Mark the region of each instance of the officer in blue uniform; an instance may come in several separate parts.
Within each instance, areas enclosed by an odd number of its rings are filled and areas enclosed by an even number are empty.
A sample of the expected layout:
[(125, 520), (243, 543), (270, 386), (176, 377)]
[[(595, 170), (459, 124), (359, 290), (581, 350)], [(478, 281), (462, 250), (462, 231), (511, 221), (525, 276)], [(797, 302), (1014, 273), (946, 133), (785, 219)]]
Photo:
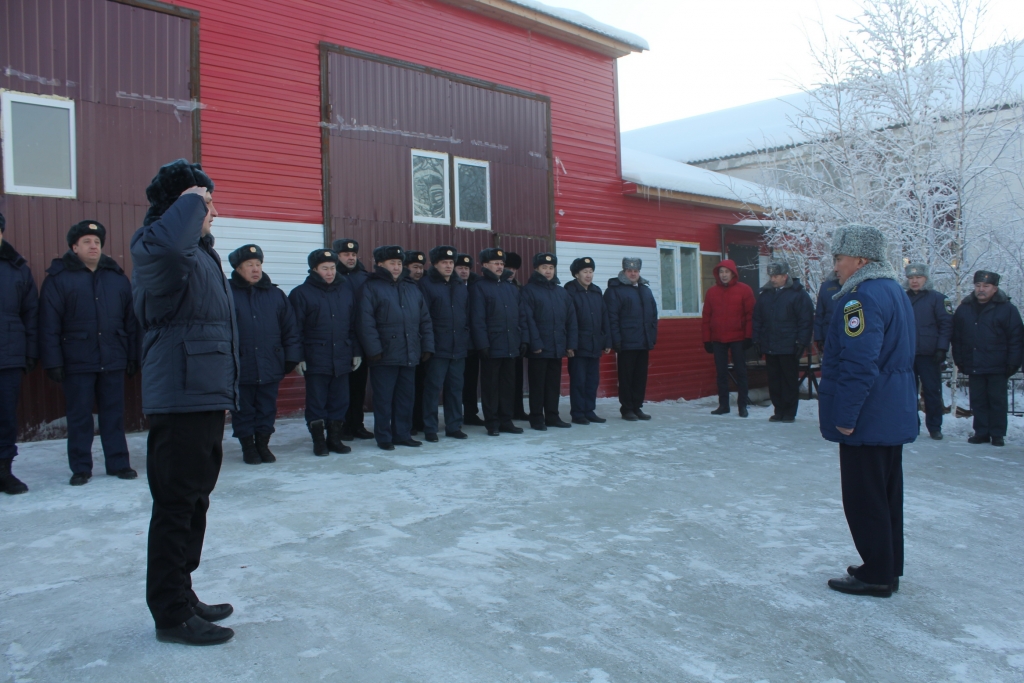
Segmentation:
[[(484, 422), (478, 414), (478, 394), (480, 371), (480, 358), (470, 339), (466, 360), (463, 387), (463, 425), (484, 426)], [(483, 276), (472, 271), (473, 261), (471, 255), (459, 253), (456, 259), (455, 272), (467, 287), (467, 293), (474, 283)]]
[(38, 296), (36, 286), (26, 261), (3, 236), (6, 226), (6, 219), (0, 213), (0, 315), (3, 321), (0, 325), (0, 491), (13, 495), (27, 492), (29, 488), (12, 473), (12, 462), (17, 453), (17, 404), (23, 374), (33, 371), (38, 359)]
[(232, 411), (233, 436), (241, 443), (244, 462), (248, 464), (272, 463), (277, 460), (269, 448), (269, 440), (275, 429), (278, 391), (281, 380), (294, 369), (302, 359), (302, 348), (295, 316), (287, 297), (262, 269), (264, 256), (261, 248), (254, 244), (246, 244), (229, 254), (229, 262), (233, 269), (230, 280), (234, 301), (238, 328), (240, 371), (239, 409)]
[(896, 273), (886, 260), (887, 242), (881, 231), (869, 226), (853, 225), (837, 229), (831, 247), (841, 288), (835, 296), (837, 315), (827, 333), (820, 384), (819, 425), (823, 438), (839, 444), (843, 505), (850, 530), (863, 564), (848, 567), (846, 576), (828, 580), (829, 587), (840, 592), (888, 598), (897, 587), (903, 572), (903, 497), (902, 446), (915, 440), (918, 432), (914, 373), (915, 331), (913, 310), (896, 279)]
[[(515, 389), (513, 401), (513, 420), (529, 420), (529, 416), (524, 409), (525, 386), (524, 355), (514, 360), (515, 368)], [(517, 278), (518, 271), (522, 268), (522, 257), (514, 252), (506, 252), (505, 268), (502, 274), (503, 279), (514, 284), (522, 297), (524, 286)]]
[(124, 424), (124, 375), (133, 376), (138, 370), (139, 348), (138, 327), (133, 310), (131, 285), (120, 266), (102, 251), (106, 235), (106, 228), (96, 220), (85, 220), (72, 226), (67, 235), (68, 251), (60, 258), (53, 260), (41, 289), (39, 320), (42, 364), (49, 378), (62, 385), (65, 397), (68, 435), (67, 446), (72, 486), (84, 485), (92, 478), (93, 405), (98, 406), (99, 424), (107, 474), (123, 479), (135, 479), (138, 473), (130, 467)]
[[(373, 434), (366, 429), (364, 423), (364, 408), (368, 378), (368, 364), (362, 363), (349, 374), (349, 406), (342, 429), (342, 440), (365, 439), (373, 439)], [(339, 261), (337, 271), (348, 280), (355, 297), (356, 305), (363, 285), (369, 275), (358, 256), (359, 244), (357, 240), (350, 238), (342, 238), (333, 242), (332, 247), (338, 256)]]
[[(412, 435), (416, 435), (419, 431), (424, 429), (423, 403), (424, 381), (426, 367), (425, 363), (421, 363), (416, 366), (415, 377), (415, 393), (413, 406)], [(422, 279), (426, 271), (426, 255), (420, 251), (405, 251), (403, 262), (408, 277), (417, 285)]]
[(600, 378), (600, 356), (611, 352), (610, 323), (601, 288), (593, 283), (595, 263), (591, 257), (581, 257), (574, 260), (569, 269), (574, 278), (565, 287), (573, 302), (577, 320), (579, 343), (574, 355), (567, 361), (570, 384), (570, 411), (572, 422), (578, 424), (603, 423), (607, 420), (596, 415), (596, 401)]
[(821, 284), (818, 291), (813, 321), (813, 340), (817, 348), (819, 355), (823, 352), (829, 326), (835, 307), (835, 302), (832, 297), (839, 291), (840, 285), (836, 276), (833, 272), (829, 278)]
[(953, 320), (951, 303), (945, 295), (931, 288), (928, 265), (920, 263), (912, 263), (905, 266), (906, 290), (914, 311), (916, 327), (915, 388), (919, 381), (925, 404), (926, 426), (932, 439), (941, 440), (943, 436), (941, 431), (944, 405), (942, 395), (941, 371), (946, 359), (952, 334)]

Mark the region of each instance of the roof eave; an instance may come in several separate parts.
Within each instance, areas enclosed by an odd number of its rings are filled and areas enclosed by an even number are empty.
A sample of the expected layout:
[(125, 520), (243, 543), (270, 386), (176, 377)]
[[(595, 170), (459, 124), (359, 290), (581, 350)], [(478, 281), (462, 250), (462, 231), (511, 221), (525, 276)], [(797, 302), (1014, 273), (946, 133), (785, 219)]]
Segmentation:
[(663, 201), (670, 201), (705, 207), (732, 210), (738, 210), (746, 213), (769, 214), (771, 209), (756, 204), (746, 203), (741, 201), (695, 194), (637, 184), (629, 181), (623, 181), (623, 195), (648, 199), (653, 197)]

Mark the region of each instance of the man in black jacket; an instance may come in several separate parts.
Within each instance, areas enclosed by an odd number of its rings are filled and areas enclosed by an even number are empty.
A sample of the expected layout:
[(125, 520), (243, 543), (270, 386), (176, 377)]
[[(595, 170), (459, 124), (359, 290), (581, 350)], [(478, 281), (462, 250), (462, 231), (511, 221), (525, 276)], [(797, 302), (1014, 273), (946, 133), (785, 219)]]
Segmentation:
[[(470, 339), (465, 365), (462, 400), (463, 404), (463, 425), (478, 426), (484, 426), (484, 422), (478, 414), (478, 397), (480, 362), (480, 358)], [(455, 273), (469, 289), (482, 276), (472, 271), (473, 261), (471, 255), (460, 253), (456, 257)]]
[(773, 262), (768, 265), (769, 282), (761, 288), (753, 313), (753, 341), (760, 353), (765, 355), (769, 386), (769, 394), (775, 410), (769, 421), (794, 423), (799, 403), (798, 388), (798, 363), (811, 341), (814, 310), (814, 305), (804, 287), (789, 275), (789, 265), (784, 262)]
[(941, 371), (948, 352), (953, 325), (952, 305), (946, 296), (931, 289), (928, 265), (914, 262), (905, 267), (907, 282), (906, 290), (915, 315), (916, 329), (916, 352), (914, 366), (915, 376), (924, 397), (927, 428), (932, 439), (941, 440), (943, 436), (941, 431), (944, 405), (942, 396)]
[[(421, 363), (416, 366), (415, 375), (415, 392), (413, 405), (412, 426), (411, 434), (415, 436), (419, 431), (424, 429), (423, 403), (424, 381), (426, 367), (425, 363)], [(403, 262), (409, 278), (412, 282), (418, 284), (424, 277), (426, 270), (426, 255), (421, 251), (405, 251)]]
[[(515, 367), (515, 391), (513, 401), (513, 420), (530, 420), (524, 408), (525, 386), (524, 357), (521, 356), (514, 361)], [(502, 274), (503, 278), (516, 286), (521, 296), (524, 286), (517, 278), (517, 273), (522, 267), (522, 257), (514, 252), (506, 252), (505, 268)]]
[(603, 423), (607, 420), (596, 415), (596, 401), (600, 378), (600, 356), (611, 352), (610, 324), (601, 289), (593, 283), (595, 263), (591, 257), (581, 257), (574, 260), (569, 269), (574, 279), (566, 284), (565, 288), (573, 302), (577, 320), (579, 342), (574, 355), (568, 361), (568, 370), (570, 381), (570, 410), (572, 422), (577, 424)]
[[(364, 408), (368, 378), (368, 364), (362, 362), (349, 375), (349, 406), (344, 422), (340, 439), (347, 441), (355, 439), (372, 439), (373, 435), (364, 425)], [(338, 256), (337, 272), (348, 279), (356, 304), (362, 287), (369, 275), (358, 256), (359, 244), (354, 238), (343, 238), (334, 241), (332, 247)]]
[(627, 421), (650, 420), (651, 416), (642, 410), (646, 395), (650, 351), (656, 345), (658, 328), (658, 313), (653, 293), (647, 280), (641, 276), (642, 258), (624, 257), (622, 261), (622, 269), (617, 277), (609, 279), (604, 298), (609, 317), (609, 326), (612, 346), (617, 356), (618, 384), (621, 417)]
[(1007, 380), (1020, 369), (1024, 352), (1024, 325), (1018, 310), (1003, 291), (998, 288), (1000, 275), (989, 271), (977, 271), (974, 275), (974, 292), (963, 299), (954, 315), (952, 345), (954, 362), (960, 371), (970, 376), (970, 404), (973, 415), (974, 435), (967, 440), (971, 444), (991, 443), (995, 446), (1003, 446), (1007, 423)]

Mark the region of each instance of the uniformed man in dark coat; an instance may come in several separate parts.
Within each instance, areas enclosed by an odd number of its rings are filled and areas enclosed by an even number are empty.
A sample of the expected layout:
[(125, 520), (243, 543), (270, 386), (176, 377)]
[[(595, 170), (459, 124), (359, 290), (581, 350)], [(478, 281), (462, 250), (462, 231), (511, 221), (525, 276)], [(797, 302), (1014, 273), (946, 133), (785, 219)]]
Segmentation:
[(765, 355), (769, 387), (769, 394), (775, 410), (769, 421), (794, 423), (799, 403), (799, 362), (811, 341), (813, 323), (814, 305), (806, 291), (800, 283), (789, 275), (789, 266), (784, 262), (773, 262), (768, 265), (769, 282), (761, 288), (753, 311), (753, 341), (760, 353)]
[(13, 495), (27, 492), (29, 488), (12, 473), (12, 462), (17, 453), (17, 404), (23, 375), (33, 370), (38, 360), (38, 296), (36, 286), (27, 262), (4, 237), (6, 219), (0, 213), (0, 312), (5, 322), (0, 328), (0, 491)]
[[(484, 422), (478, 414), (478, 397), (480, 362), (479, 356), (470, 339), (466, 360), (463, 387), (463, 425), (478, 426), (484, 426)], [(481, 275), (472, 271), (473, 261), (471, 255), (459, 253), (456, 260), (455, 272), (467, 287), (467, 293), (472, 284), (481, 278)]]
[(272, 463), (277, 460), (269, 448), (269, 440), (275, 429), (279, 385), (284, 376), (292, 372), (302, 359), (302, 346), (294, 312), (286, 296), (262, 269), (264, 254), (258, 245), (246, 244), (229, 254), (229, 262), (233, 269), (230, 280), (235, 306), (239, 338), (240, 368), (239, 408), (232, 412), (233, 437), (239, 439), (243, 452), (243, 461), (248, 464)]
[(123, 479), (135, 479), (138, 473), (130, 467), (124, 422), (124, 375), (134, 376), (138, 369), (139, 341), (130, 282), (114, 259), (102, 253), (106, 235), (105, 227), (96, 220), (86, 220), (73, 225), (67, 235), (69, 250), (60, 258), (53, 260), (40, 292), (40, 348), (43, 367), (50, 379), (62, 385), (65, 398), (68, 434), (67, 447), (72, 486), (84, 485), (92, 477), (93, 405), (98, 406), (98, 418), (107, 474)]
[(839, 291), (840, 286), (834, 272), (820, 285), (817, 297), (813, 322), (813, 337), (819, 356), (823, 351), (829, 325), (835, 308), (835, 302), (832, 297)]
[(288, 297), (294, 311), (301, 340), (303, 359), (298, 368), (305, 378), (306, 390), (305, 418), (313, 441), (314, 455), (326, 457), (331, 451), (343, 454), (350, 453), (352, 448), (343, 443), (343, 421), (348, 411), (350, 382), (348, 375), (362, 364), (361, 351), (356, 332), (358, 309), (351, 282), (337, 274), (338, 256), (332, 249), (316, 249), (308, 255), (309, 274), (304, 283), (294, 288)]
[(501, 278), (504, 268), (504, 250), (497, 248), (489, 248), (481, 251), (479, 257), (484, 275), (469, 286), (470, 324), (473, 344), (481, 359), (481, 399), (488, 436), (498, 436), (500, 432), (517, 433), (524, 431), (513, 423), (514, 375), (514, 359), (523, 354), (527, 346), (528, 333), (525, 316), (517, 288), (509, 282)]
[[(356, 369), (349, 373), (349, 406), (342, 430), (342, 440), (363, 439), (373, 439), (373, 434), (364, 427), (364, 408), (368, 378), (368, 364), (360, 363)], [(340, 259), (336, 270), (347, 279), (354, 294), (357, 307), (361, 289), (369, 275), (358, 256), (359, 242), (351, 238), (342, 238), (333, 242), (332, 247)]]
[(370, 366), (374, 411), (374, 434), (379, 448), (393, 451), (396, 445), (418, 447), (422, 443), (411, 436), (414, 395), (415, 367), (431, 358), (434, 351), (434, 340), (429, 311), (418, 286), (405, 272), (402, 247), (390, 245), (374, 248), (375, 269), (363, 287), (357, 326), (358, 335)]
[(970, 404), (973, 415), (974, 434), (967, 441), (972, 444), (991, 443), (995, 446), (1003, 446), (1007, 425), (1007, 399), (1008, 379), (1020, 369), (1024, 352), (1024, 328), (1019, 311), (999, 286), (1000, 274), (988, 271), (977, 271), (974, 275), (974, 292), (963, 299), (955, 311), (952, 340), (953, 360), (960, 372), (969, 375), (970, 391)]
[(198, 645), (222, 643), (234, 636), (232, 630), (210, 623), (228, 617), (234, 611), (230, 604), (208, 605), (200, 602), (192, 587), (191, 574), (200, 564), (210, 495), (216, 483), (223, 458), (222, 444), (226, 411), (238, 408), (238, 350), (233, 301), (219, 256), (213, 248), (212, 223), (217, 214), (213, 204), (213, 182), (198, 165), (181, 159), (162, 167), (146, 191), (151, 205), (142, 226), (131, 238), (134, 310), (144, 332), (142, 367), (142, 408), (149, 421), (147, 473), (154, 504), (148, 537), (147, 602), (155, 622), (157, 640)]
[[(530, 420), (524, 408), (525, 386), (524, 355), (515, 360), (515, 393), (513, 401), (513, 420)], [(506, 259), (502, 277), (516, 286), (522, 296), (524, 285), (517, 279), (517, 275), (522, 266), (522, 257), (514, 252), (505, 252)]]
[(422, 395), (425, 438), (430, 442), (438, 442), (438, 399), (443, 395), (445, 436), (463, 440), (468, 436), (461, 430), (463, 417), (462, 405), (465, 359), (469, 346), (468, 289), (454, 271), (457, 252), (454, 246), (442, 245), (430, 250), (430, 259), (432, 266), (418, 283), (431, 317), (435, 350), (433, 356), (421, 365), (425, 366), (424, 390)]
[(562, 287), (555, 273), (557, 258), (553, 253), (537, 253), (533, 259), (534, 270), (521, 295), (521, 305), (524, 310), (529, 334), (528, 341), (530, 392), (530, 424), (533, 429), (543, 431), (548, 427), (568, 428), (572, 425), (559, 418), (559, 405), (563, 357), (572, 358), (579, 344), (578, 325), (575, 308), (567, 291)]
[(609, 316), (612, 346), (617, 356), (618, 384), (621, 417), (626, 421), (650, 420), (651, 416), (642, 410), (646, 392), (650, 351), (657, 344), (658, 314), (654, 297), (648, 281), (639, 274), (643, 263), (640, 258), (625, 257), (622, 261), (622, 269), (616, 278), (610, 278), (604, 297)]
[(577, 424), (603, 423), (607, 420), (596, 415), (596, 401), (600, 378), (600, 356), (611, 352), (610, 324), (601, 289), (593, 283), (595, 263), (591, 257), (581, 257), (574, 260), (569, 269), (574, 278), (564, 286), (573, 303), (578, 327), (578, 344), (574, 355), (567, 360), (570, 383), (570, 411), (572, 422)]
[(942, 394), (941, 371), (946, 359), (952, 334), (953, 320), (951, 303), (945, 295), (931, 289), (928, 265), (913, 262), (905, 267), (907, 282), (906, 289), (915, 315), (917, 344), (914, 367), (916, 379), (920, 384), (925, 404), (926, 426), (932, 439), (941, 440), (943, 436), (941, 431), (944, 405)]
[[(420, 431), (424, 429), (423, 406), (424, 377), (426, 368), (424, 362), (416, 365), (415, 378), (415, 393), (413, 407), (412, 429), (411, 434), (416, 435)], [(422, 279), (426, 271), (426, 255), (420, 251), (405, 251), (403, 261), (408, 276), (413, 282), (418, 284)]]

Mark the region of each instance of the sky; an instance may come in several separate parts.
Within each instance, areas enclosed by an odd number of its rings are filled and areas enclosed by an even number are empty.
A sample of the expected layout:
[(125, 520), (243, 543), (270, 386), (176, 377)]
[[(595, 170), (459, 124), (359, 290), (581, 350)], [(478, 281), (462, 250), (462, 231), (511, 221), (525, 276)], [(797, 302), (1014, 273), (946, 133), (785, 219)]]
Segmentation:
[[(548, 4), (583, 11), (598, 20), (645, 37), (651, 46), (651, 51), (619, 59), (620, 118), (623, 131), (798, 92), (801, 84), (813, 84), (817, 76), (807, 42), (820, 36), (822, 24), (831, 35), (844, 30), (844, 19), (859, 14), (857, 0), (630, 0), (545, 0)], [(988, 18), (981, 35), (982, 48), (1002, 42), (1006, 37), (1024, 38), (1024, 0), (989, 0)]]

